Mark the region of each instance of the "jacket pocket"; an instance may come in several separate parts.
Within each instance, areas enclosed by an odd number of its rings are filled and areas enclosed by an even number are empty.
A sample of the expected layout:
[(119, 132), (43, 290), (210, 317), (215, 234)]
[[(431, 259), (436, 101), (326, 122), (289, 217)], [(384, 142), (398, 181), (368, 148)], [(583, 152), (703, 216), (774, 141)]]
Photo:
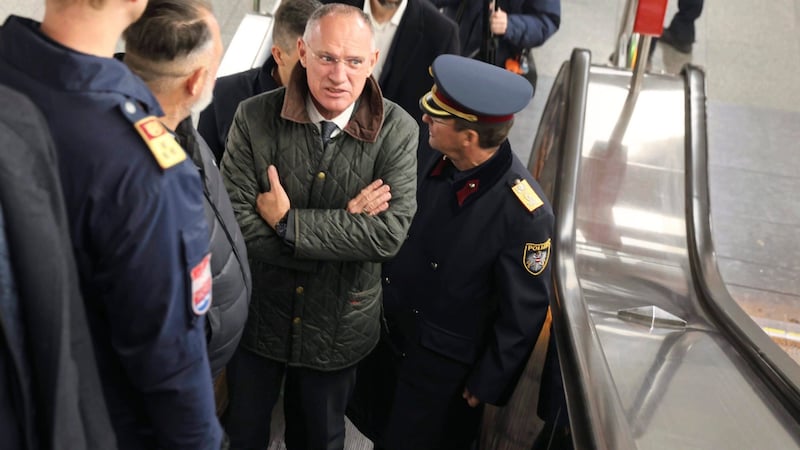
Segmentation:
[(420, 345), (425, 348), (439, 354), (459, 362), (466, 364), (471, 364), (475, 361), (475, 356), (477, 352), (475, 343), (471, 338), (454, 333), (422, 319), (419, 323)]

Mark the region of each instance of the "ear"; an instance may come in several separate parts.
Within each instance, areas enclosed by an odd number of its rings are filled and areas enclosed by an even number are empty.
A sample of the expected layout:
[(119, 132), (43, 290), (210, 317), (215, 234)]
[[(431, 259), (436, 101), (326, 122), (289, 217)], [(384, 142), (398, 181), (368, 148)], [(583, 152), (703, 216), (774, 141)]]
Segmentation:
[(297, 45), (299, 60), (300, 64), (305, 68), (307, 68), (307, 49), (301, 36), (297, 41)]
[(376, 49), (374, 53), (370, 55), (369, 66), (369, 74), (371, 75), (373, 72), (375, 65), (376, 65), (379, 58), (379, 50)]
[(277, 45), (273, 45), (271, 48), (271, 54), (277, 65), (282, 66), (283, 62), (282, 58), (283, 54), (282, 50)]
[(477, 131), (470, 129), (466, 129), (462, 131), (464, 137), (463, 144), (465, 146), (478, 146), (479, 142), (479, 136)]
[(187, 78), (185, 83), (186, 89), (189, 95), (193, 97), (199, 96), (203, 89), (206, 79), (209, 75), (209, 71), (204, 67), (201, 66), (194, 70)]

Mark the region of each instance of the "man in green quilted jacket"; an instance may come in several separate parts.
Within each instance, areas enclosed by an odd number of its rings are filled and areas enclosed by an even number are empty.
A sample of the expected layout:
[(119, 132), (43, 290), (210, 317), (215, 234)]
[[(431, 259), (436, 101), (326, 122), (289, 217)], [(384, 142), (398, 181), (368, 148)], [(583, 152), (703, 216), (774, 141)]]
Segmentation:
[(402, 108), (384, 98), (371, 74), (378, 57), (370, 21), (361, 10), (342, 4), (328, 4), (314, 12), (298, 45), (300, 60), (287, 87), (253, 97), (239, 104), (221, 165), (224, 180), (246, 242), (253, 279), (253, 294), (242, 342), (228, 367), (230, 402), (226, 425), (232, 448), (266, 448), (268, 444), (271, 412), (279, 396), (281, 383), (285, 377), (284, 408), (286, 419), (286, 442), (288, 449), (342, 449), (344, 444), (344, 412), (355, 383), (355, 365), (373, 349), (380, 335), (381, 262), (393, 257), (402, 245), (415, 211), (417, 124)]

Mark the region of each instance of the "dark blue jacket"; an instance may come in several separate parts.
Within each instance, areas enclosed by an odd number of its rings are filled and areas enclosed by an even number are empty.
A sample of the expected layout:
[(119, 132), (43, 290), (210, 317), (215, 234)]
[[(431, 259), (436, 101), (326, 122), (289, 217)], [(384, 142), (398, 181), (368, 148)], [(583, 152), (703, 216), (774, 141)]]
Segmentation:
[(168, 150), (171, 137), (156, 120), (140, 122), (147, 117), (163, 114), (148, 88), (121, 62), (73, 51), (42, 35), (38, 22), (11, 16), (0, 30), (0, 81), (25, 93), (42, 110), (50, 127), (58, 153), (62, 183), (79, 277), (107, 405), (121, 448), (219, 448), (221, 429), (215, 415), (211, 378), (205, 342), (204, 317), (197, 315), (210, 305), (210, 272), (207, 265), (209, 231), (203, 214), (202, 187), (195, 167), (189, 158), (173, 164), (157, 162), (156, 154), (165, 158), (186, 156), (182, 151), (163, 151), (162, 142)]
[(229, 75), (216, 80), (212, 102), (200, 115), (197, 126), (199, 133), (206, 142), (213, 153), (217, 162), (221, 161), (225, 148), (225, 142), (237, 108), (240, 102), (255, 95), (280, 87), (271, 74), (278, 67), (271, 55), (261, 67)]
[[(544, 322), (551, 292), (549, 256), (554, 217), (550, 206), (538, 185), (512, 152), (507, 140), (491, 159), (475, 171), (451, 181), (447, 173), (452, 164), (435, 151), (426, 162), (421, 162), (418, 195), (418, 209), (407, 238), (397, 256), (383, 267), (384, 308), (391, 340), (401, 352), (405, 346), (420, 345), (464, 366), (463, 372), (452, 381), (465, 386), (483, 402), (500, 405), (507, 401), (523, 369)], [(532, 212), (528, 211), (510, 189), (517, 179), (526, 180), (545, 203)], [(537, 270), (530, 266), (534, 253), (530, 245), (547, 247), (542, 266)], [(399, 373), (400, 377), (417, 377), (415, 373)]]
[(29, 100), (20, 94), (0, 86), (0, 219), (0, 390), (0, 434), (3, 448), (74, 449), (117, 448), (100, 384), (80, 292), (63, 197), (59, 180), (56, 155), (44, 118)]
[[(470, 409), (460, 395), (465, 388), (483, 402), (502, 406), (507, 402), (524, 368), (544, 322), (551, 292), (550, 260), (554, 215), (541, 189), (505, 142), (490, 160), (470, 171), (458, 172), (441, 153), (428, 150), (419, 170), (418, 208), (407, 237), (397, 256), (382, 267), (385, 332), (379, 348), (359, 366), (359, 381), (349, 411), (356, 425), (374, 440), (391, 448), (432, 448), (446, 441), (450, 448), (466, 448), (477, 432), (480, 409)], [(523, 179), (543, 202), (528, 208), (512, 190)], [(429, 429), (419, 429), (419, 424), (437, 424)]]
[[(496, 53), (494, 64), (503, 67), (506, 59), (520, 54), (521, 50), (540, 46), (557, 31), (560, 25), (560, 0), (497, 0), (497, 5), (508, 14), (508, 22), (506, 34), (498, 37)], [(487, 19), (483, 12), (488, 13), (487, 2), (483, 0), (430, 0), (438, 7), (442, 8), (447, 16), (452, 18), (459, 23), (461, 47), (461, 55), (473, 57), (481, 47), (481, 43), (483, 39), (483, 21)], [(467, 2), (460, 20), (456, 20), (459, 8), (462, 2)]]

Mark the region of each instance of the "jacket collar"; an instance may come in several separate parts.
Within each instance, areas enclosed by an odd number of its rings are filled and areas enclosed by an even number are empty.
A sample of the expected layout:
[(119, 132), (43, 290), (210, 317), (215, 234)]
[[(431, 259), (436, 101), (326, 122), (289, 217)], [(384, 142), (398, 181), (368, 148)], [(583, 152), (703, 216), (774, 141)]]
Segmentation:
[[(353, 114), (343, 132), (344, 132), (359, 140), (371, 143), (376, 142), (382, 126), (384, 114), (382, 92), (371, 75), (367, 80), (364, 90), (358, 100)], [(283, 106), (281, 112), (281, 117), (285, 119), (300, 123), (311, 123), (305, 107), (305, 97), (310, 94), (307, 82), (306, 71), (301, 64), (297, 64), (293, 72), (291, 81), (286, 88)]]
[(492, 157), (480, 166), (463, 172), (456, 171), (451, 161), (443, 155), (436, 159), (427, 174), (429, 178), (446, 179), (451, 183), (451, 187), (455, 195), (459, 206), (463, 207), (467, 202), (471, 202), (490, 190), (502, 177), (510, 167), (513, 159), (510, 145), (506, 139)]

